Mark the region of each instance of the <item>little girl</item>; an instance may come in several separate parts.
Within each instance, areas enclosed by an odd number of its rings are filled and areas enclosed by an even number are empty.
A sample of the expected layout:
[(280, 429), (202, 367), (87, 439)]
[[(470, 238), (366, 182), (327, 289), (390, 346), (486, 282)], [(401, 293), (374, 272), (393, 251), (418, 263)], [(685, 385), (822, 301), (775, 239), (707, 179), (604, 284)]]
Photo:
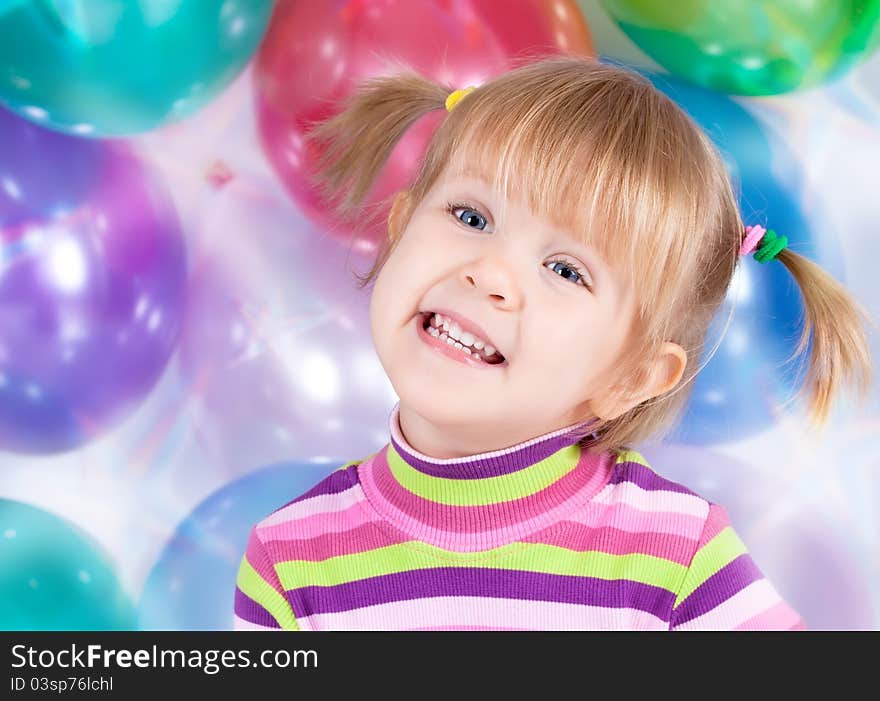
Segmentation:
[(741, 255), (753, 253), (762, 264), (778, 257), (798, 282), (806, 309), (800, 354), (812, 343), (805, 386), (812, 416), (822, 424), (841, 385), (867, 386), (871, 370), (860, 308), (830, 275), (787, 248), (785, 238), (756, 225), (745, 230), (723, 162), (710, 141), (681, 109), (636, 73), (583, 58), (555, 58), (528, 64), (477, 87), (453, 91), (414, 75), (378, 78), (367, 83), (342, 113), (320, 126), (314, 136), (328, 147), (323, 181), (346, 211), (355, 211), (406, 129), (429, 111), (447, 109), (413, 184), (395, 197), (387, 215), (387, 238), (363, 284), (373, 282), (370, 311), (372, 339), (399, 399), (389, 418), (389, 442), (372, 456), (346, 464), (254, 526), (238, 574), (234, 604), (235, 628), (304, 630), (399, 629), (805, 629), (805, 622), (762, 574), (733, 528), (725, 510), (654, 470), (631, 445), (667, 429), (683, 405), (694, 380), (709, 324), (724, 298)]

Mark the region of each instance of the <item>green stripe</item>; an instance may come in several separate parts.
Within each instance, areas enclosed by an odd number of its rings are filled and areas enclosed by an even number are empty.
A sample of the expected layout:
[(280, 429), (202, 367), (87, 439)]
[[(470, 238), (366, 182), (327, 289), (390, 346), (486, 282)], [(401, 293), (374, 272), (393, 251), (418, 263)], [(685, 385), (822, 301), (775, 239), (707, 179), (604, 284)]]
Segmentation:
[(578, 464), (581, 452), (576, 444), (559, 450), (545, 459), (518, 471), (499, 476), (476, 479), (451, 479), (427, 475), (414, 468), (404, 461), (391, 445), (387, 452), (387, 461), (395, 479), (411, 493), (438, 503), (453, 506), (480, 506), (523, 498), (545, 489), (570, 471)]
[(291, 608), (289, 602), (264, 579), (243, 556), (237, 577), (237, 585), (240, 590), (265, 608), (276, 620), (283, 629), (298, 630), (299, 628)]
[(676, 599), (674, 606), (675, 607), (701, 585), (705, 581), (742, 554), (747, 552), (746, 546), (732, 527), (728, 526), (723, 529), (697, 552), (693, 559), (685, 581)]
[(632, 450), (628, 450), (620, 453), (615, 463), (618, 464), (626, 462), (637, 463), (649, 468), (651, 467), (643, 455), (636, 451)]
[[(529, 544), (512, 551), (508, 546), (482, 552), (480, 561), (463, 559), (457, 563), (453, 556), (458, 554), (420, 542), (418, 551), (411, 544), (404, 543), (378, 548), (364, 552), (334, 557), (317, 562), (298, 560), (285, 561), (277, 564), (277, 571), (281, 582), (286, 590), (310, 586), (333, 586), (367, 578), (419, 569), (455, 566), (513, 570), (583, 577), (596, 577), (606, 579), (627, 579), (673, 591), (685, 574), (686, 568), (679, 564), (659, 557), (638, 553), (617, 555), (594, 551), (578, 552), (547, 544)], [(509, 553), (502, 559), (492, 556), (499, 552)]]

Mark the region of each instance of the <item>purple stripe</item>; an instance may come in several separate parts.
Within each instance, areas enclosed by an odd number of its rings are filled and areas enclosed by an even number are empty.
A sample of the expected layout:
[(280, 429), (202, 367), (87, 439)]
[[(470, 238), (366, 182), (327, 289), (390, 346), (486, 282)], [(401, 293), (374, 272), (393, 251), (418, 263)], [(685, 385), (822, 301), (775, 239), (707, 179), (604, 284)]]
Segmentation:
[(396, 441), (392, 435), (389, 448), (395, 450), (405, 462), (417, 470), (431, 476), (453, 479), (479, 479), (509, 474), (531, 466), (558, 451), (577, 442), (579, 436), (575, 433), (568, 433), (536, 442), (530, 446), (494, 454), (484, 453), (476, 455), (462, 462), (426, 461), (414, 455)]
[(748, 553), (745, 552), (699, 585), (687, 598), (683, 600), (674, 613), (674, 625), (679, 625), (702, 615), (713, 609), (752, 583), (763, 578), (763, 574)]
[(662, 477), (643, 464), (627, 461), (618, 464), (610, 481), (611, 484), (617, 484), (626, 481), (631, 482), (647, 491), (667, 491), (686, 494), (694, 496), (700, 496), (689, 489), (677, 483)]
[(341, 493), (352, 487), (357, 481), (357, 465), (353, 465), (343, 470), (339, 469), (332, 472), (328, 476), (304, 493), (280, 507), (274, 510), (272, 513), (279, 511), (294, 503), (308, 499), (317, 496)]
[(234, 604), (234, 613), (246, 621), (267, 627), (280, 628), (278, 623), (275, 619), (263, 606), (252, 599), (236, 586)]
[(609, 580), (598, 578), (551, 574), (514, 570), (481, 568), (450, 567), (411, 570), (404, 572), (367, 578), (334, 586), (310, 586), (288, 591), (296, 616), (301, 618), (316, 613), (347, 611), (372, 605), (430, 597), (447, 596), (454, 597), (473, 596), (510, 599), (513, 608), (517, 599), (566, 603), (617, 608), (631, 608), (648, 612), (666, 621), (675, 597), (674, 593), (663, 588), (624, 579)]

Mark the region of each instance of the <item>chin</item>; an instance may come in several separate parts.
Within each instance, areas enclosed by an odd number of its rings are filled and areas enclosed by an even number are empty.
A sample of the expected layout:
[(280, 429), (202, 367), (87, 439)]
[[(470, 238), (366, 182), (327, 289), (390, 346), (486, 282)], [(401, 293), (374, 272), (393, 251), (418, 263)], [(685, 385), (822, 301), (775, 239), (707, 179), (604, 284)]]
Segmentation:
[(459, 424), (465, 422), (469, 424), (478, 423), (483, 412), (474, 411), (473, 406), (474, 400), (453, 391), (440, 393), (433, 392), (421, 382), (416, 386), (401, 387), (397, 392), (401, 403), (430, 423), (438, 426)]

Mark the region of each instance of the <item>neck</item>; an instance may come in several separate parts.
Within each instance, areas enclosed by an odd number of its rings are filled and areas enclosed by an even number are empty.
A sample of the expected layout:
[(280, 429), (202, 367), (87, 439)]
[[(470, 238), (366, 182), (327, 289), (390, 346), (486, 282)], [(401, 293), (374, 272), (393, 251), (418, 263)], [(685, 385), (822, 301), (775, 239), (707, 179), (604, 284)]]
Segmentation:
[(415, 451), (431, 459), (446, 459), (467, 457), (489, 452), (503, 450), (511, 446), (560, 430), (573, 431), (587, 426), (590, 421), (571, 424), (557, 422), (524, 431), (508, 424), (504, 426), (504, 437), (498, 436), (484, 425), (471, 424), (450, 426), (433, 424), (401, 401), (394, 410), (396, 421), (392, 416), (392, 425), (398, 428), (405, 443)]

